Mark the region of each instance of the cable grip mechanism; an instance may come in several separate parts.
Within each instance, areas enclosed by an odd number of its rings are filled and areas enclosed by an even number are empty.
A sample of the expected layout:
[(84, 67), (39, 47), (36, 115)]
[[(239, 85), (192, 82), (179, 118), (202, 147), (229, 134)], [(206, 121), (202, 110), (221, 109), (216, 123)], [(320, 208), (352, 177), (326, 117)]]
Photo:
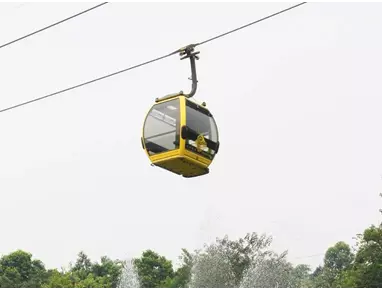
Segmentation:
[(197, 83), (196, 64), (195, 60), (199, 60), (199, 58), (198, 54), (200, 53), (199, 51), (195, 52), (194, 49), (196, 45), (192, 44), (180, 49), (179, 52), (182, 61), (183, 60), (188, 58), (190, 59), (191, 71), (192, 88), (190, 93), (189, 94), (185, 94), (184, 93), (185, 97), (190, 98), (195, 95), (197, 88)]
[(196, 45), (192, 44), (177, 50), (175, 53), (179, 53), (180, 57), (181, 55), (181, 60), (187, 59), (188, 58), (190, 59), (191, 71), (192, 88), (190, 93), (186, 94), (182, 91), (178, 93), (172, 94), (167, 95), (161, 98), (156, 98), (155, 101), (158, 102), (162, 101), (169, 98), (176, 97), (180, 95), (184, 95), (186, 98), (190, 98), (194, 96), (196, 92), (197, 88), (197, 80), (196, 67), (195, 60), (199, 60), (199, 56), (197, 55), (201, 52), (195, 52), (194, 49)]

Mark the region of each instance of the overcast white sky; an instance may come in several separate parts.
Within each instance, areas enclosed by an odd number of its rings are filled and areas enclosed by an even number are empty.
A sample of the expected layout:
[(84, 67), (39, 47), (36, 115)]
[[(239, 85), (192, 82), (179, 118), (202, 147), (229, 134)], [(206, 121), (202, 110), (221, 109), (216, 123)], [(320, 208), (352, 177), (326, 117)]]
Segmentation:
[[(352, 237), (379, 219), (382, 166), (382, 94), (381, 90), (382, 42), (380, 35), (382, 3), (309, 3), (291, 11), (200, 47), (200, 59), (197, 63), (199, 83), (196, 99), (207, 103), (218, 124), (221, 144), (219, 153), (211, 166), (209, 175), (194, 179), (185, 179), (152, 166), (139, 144), (144, 117), (156, 97), (191, 88), (188, 60), (182, 61), (176, 56), (46, 100), (0, 114), (0, 220), (1, 224), (0, 255), (19, 249), (29, 251), (49, 267), (61, 267), (74, 260), (82, 249), (94, 260), (105, 254), (116, 260), (138, 255), (148, 247), (175, 261), (182, 248), (194, 249), (225, 235), (236, 238), (252, 231), (274, 235), (273, 248), (277, 251), (288, 249), (291, 262), (318, 265), (323, 256), (305, 257), (322, 253), (340, 239), (353, 244)], [(0, 50), (0, 109), (151, 59), (242, 25), (297, 3), (110, 3), (83, 16)], [(97, 3), (0, 3), (0, 44), (83, 10)]]

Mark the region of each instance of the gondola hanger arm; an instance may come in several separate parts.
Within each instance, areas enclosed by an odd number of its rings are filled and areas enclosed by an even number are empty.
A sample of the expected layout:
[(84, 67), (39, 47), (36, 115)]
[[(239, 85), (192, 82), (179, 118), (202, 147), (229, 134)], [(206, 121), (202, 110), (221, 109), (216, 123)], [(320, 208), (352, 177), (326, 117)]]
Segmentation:
[(182, 61), (183, 60), (188, 58), (190, 59), (191, 71), (192, 88), (190, 93), (183, 95), (187, 98), (190, 98), (194, 96), (196, 92), (197, 88), (197, 81), (198, 83), (196, 69), (196, 64), (195, 60), (199, 60), (199, 56), (197, 55), (201, 52), (195, 52), (194, 49), (196, 45), (192, 44), (180, 49), (179, 52)]
[(195, 52), (194, 49), (197, 44), (191, 44), (189, 45), (181, 48), (173, 52), (172, 54), (177, 54), (178, 52), (181, 57), (181, 61), (182, 60), (189, 58), (190, 59), (191, 71), (192, 88), (190, 93), (186, 94), (182, 91), (178, 93), (172, 94), (167, 95), (161, 98), (156, 98), (155, 101), (158, 102), (162, 101), (162, 100), (182, 95), (186, 97), (186, 98), (190, 98), (194, 96), (196, 92), (197, 88), (197, 77), (195, 60), (199, 60), (199, 58), (198, 54), (200, 53), (199, 51)]

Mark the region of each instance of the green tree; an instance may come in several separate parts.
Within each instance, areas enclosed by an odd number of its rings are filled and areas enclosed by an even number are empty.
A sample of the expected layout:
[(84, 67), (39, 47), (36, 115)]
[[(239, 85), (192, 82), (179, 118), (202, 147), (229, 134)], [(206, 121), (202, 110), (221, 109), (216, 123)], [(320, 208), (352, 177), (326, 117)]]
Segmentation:
[(168, 260), (163, 256), (160, 256), (155, 252), (151, 250), (146, 250), (140, 258), (134, 260), (134, 264), (136, 267), (140, 282), (142, 288), (156, 288), (165, 287), (169, 285), (174, 276), (174, 272), (172, 262)]
[(46, 282), (48, 276), (45, 268), (43, 263), (39, 260), (32, 260), (32, 255), (28, 253), (21, 250), (16, 250), (18, 251), (13, 252), (8, 255), (4, 256), (0, 259), (0, 288), (37, 288), (41, 287), (44, 282)]
[(75, 286), (75, 281), (70, 272), (59, 272), (59, 271), (55, 269), (49, 271), (49, 280), (41, 287), (48, 288), (74, 288)]
[(108, 288), (116, 288), (118, 285), (119, 279), (122, 273), (123, 268), (123, 264), (122, 261), (116, 260), (114, 261), (109, 258), (105, 256), (103, 256), (100, 263), (94, 263), (91, 267), (91, 273), (96, 277), (104, 278), (105, 284)]
[(349, 245), (344, 242), (340, 241), (326, 251), (324, 259), (324, 264), (322, 268), (316, 270), (316, 275), (314, 279), (314, 287), (328, 288), (339, 287), (340, 283), (343, 279), (344, 272), (350, 269), (352, 265), (354, 259), (354, 255)]
[(107, 277), (98, 277), (91, 273), (89, 273), (86, 277), (82, 277), (83, 273), (80, 275), (78, 271), (59, 272), (56, 270), (54, 270), (51, 275), (48, 282), (42, 286), (45, 288), (110, 288), (110, 284), (107, 280)]
[(294, 288), (306, 288), (311, 287), (311, 283), (310, 280), (311, 274), (310, 276), (311, 269), (308, 265), (304, 264), (300, 264), (293, 268), (293, 269), (291, 273), (291, 286)]
[(191, 272), (193, 264), (193, 255), (185, 249), (182, 249), (182, 253), (179, 258), (182, 262), (182, 264), (175, 272), (173, 279), (167, 282), (166, 287), (175, 288), (186, 288), (188, 285), (190, 281), (191, 277)]
[(361, 236), (359, 236), (358, 250), (357, 251), (353, 268), (346, 273), (341, 281), (342, 287), (371, 288), (382, 288), (382, 224), (378, 226), (373, 225), (365, 230)]
[(108, 285), (107, 278), (105, 277), (97, 277), (91, 273), (89, 273), (87, 277), (85, 279), (78, 281), (75, 285), (76, 288), (110, 288), (109, 283)]
[(113, 288), (117, 287), (119, 278), (123, 267), (121, 261), (113, 261), (106, 256), (102, 257), (100, 263), (97, 262), (93, 263), (84, 252), (80, 252), (74, 265), (67, 271), (63, 270), (60, 272), (56, 270), (50, 271), (49, 279), (43, 287), (52, 288)]
[(82, 251), (78, 254), (78, 255), (77, 259), (74, 265), (71, 269), (70, 271), (73, 273), (75, 273), (80, 279), (81, 280), (85, 280), (92, 271), (92, 263), (91, 261), (86, 254)]
[[(349, 255), (350, 252), (348, 247), (342, 244), (342, 252), (336, 251), (328, 252), (324, 266), (315, 279), (315, 287), (333, 287), (362, 288), (382, 288), (382, 223), (378, 226), (372, 225), (372, 226), (364, 230), (363, 234), (358, 235), (357, 249), (355, 259), (353, 255)], [(329, 272), (326, 270), (333, 270), (334, 268), (335, 272)]]
[(326, 253), (325, 255), (324, 262), (324, 268), (327, 268), (336, 272), (337, 273), (339, 273), (349, 268), (353, 262), (354, 256), (349, 245), (344, 242), (339, 242), (334, 245), (334, 246), (329, 248)]

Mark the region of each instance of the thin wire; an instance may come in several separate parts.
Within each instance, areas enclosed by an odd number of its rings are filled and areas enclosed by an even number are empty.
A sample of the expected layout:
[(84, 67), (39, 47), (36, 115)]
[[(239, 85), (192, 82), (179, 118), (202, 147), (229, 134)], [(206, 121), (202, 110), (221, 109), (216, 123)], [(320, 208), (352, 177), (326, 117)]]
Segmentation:
[[(6, 108), (0, 110), (0, 113), (7, 111), (44, 99), (78, 88), (110, 77), (142, 66), (155, 62), (173, 55), (178, 53), (182, 51), (182, 48), (168, 54), (151, 60), (119, 71), (85, 82), (56, 92), (28, 101)], [(274, 16), (291, 9), (299, 6), (307, 2), (304, 2), (299, 4), (283, 10), (253, 22), (246, 25), (217, 36), (204, 41), (197, 44), (193, 46), (195, 46), (204, 44), (213, 40), (224, 36), (235, 31), (239, 30)], [(108, 3), (106, 2), (100, 5)]]
[(195, 46), (198, 46), (206, 43), (232, 33), (260, 22), (275, 16), (302, 5), (308, 3), (306, 2), (302, 2), (298, 4), (270, 15), (263, 18), (237, 28), (227, 32), (211, 38), (196, 44)]
[(38, 30), (33, 32), (14, 40), (9, 42), (2, 45), (0, 45), (0, 49), (10, 45), (24, 39), (41, 32), (45, 30), (53, 27), (57, 25), (62, 23), (79, 16), (90, 11), (102, 6), (108, 3), (109, 2), (104, 2), (95, 6), (85, 10), (69, 17), (57, 22)]
[(156, 58), (125, 69), (106, 75), (86, 82), (55, 92), (41, 97), (24, 102), (4, 109), (0, 109), (0, 113), (19, 107), (38, 101), (56, 95), (75, 89), (95, 82), (102, 80), (130, 70), (155, 62), (168, 57), (174, 54), (178, 53), (178, 51), (175, 51), (175, 52)]

